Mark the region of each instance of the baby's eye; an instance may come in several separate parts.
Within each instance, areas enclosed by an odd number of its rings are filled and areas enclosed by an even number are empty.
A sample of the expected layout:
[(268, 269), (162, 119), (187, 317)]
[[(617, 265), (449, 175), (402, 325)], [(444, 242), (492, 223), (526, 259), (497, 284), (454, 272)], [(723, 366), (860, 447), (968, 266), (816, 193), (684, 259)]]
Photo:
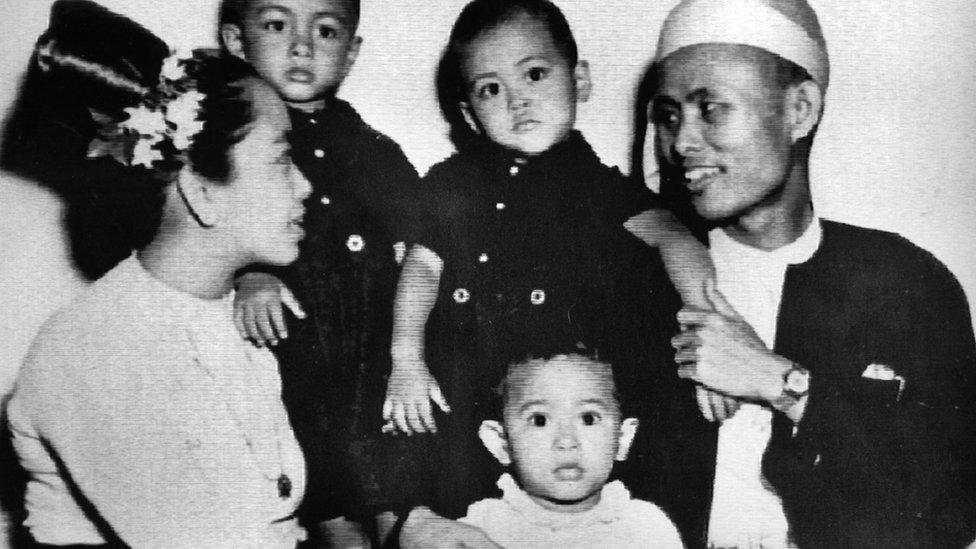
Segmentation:
[(263, 25), (264, 30), (275, 32), (282, 32), (285, 27), (285, 22), (281, 20), (268, 20)]
[(588, 426), (592, 426), (598, 423), (601, 419), (599, 414), (595, 412), (585, 412), (581, 415), (581, 419), (584, 425)]
[(332, 27), (325, 25), (321, 25), (318, 29), (319, 35), (321, 38), (330, 39), (336, 38), (338, 35), (338, 30)]
[(538, 81), (542, 80), (548, 76), (549, 70), (544, 67), (531, 67), (527, 73), (528, 78), (532, 81)]
[(496, 82), (492, 82), (480, 86), (477, 90), (477, 96), (480, 98), (486, 99), (497, 96), (500, 92), (500, 85)]
[(529, 418), (529, 422), (532, 426), (539, 427), (544, 427), (547, 423), (547, 419), (545, 415), (541, 414), (532, 414)]

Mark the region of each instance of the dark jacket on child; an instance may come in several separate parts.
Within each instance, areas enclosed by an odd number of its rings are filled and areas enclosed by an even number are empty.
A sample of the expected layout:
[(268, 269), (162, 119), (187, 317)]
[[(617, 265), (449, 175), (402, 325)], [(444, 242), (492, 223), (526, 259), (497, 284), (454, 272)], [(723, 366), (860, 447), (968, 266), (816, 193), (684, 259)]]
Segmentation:
[(385, 463), (397, 454), (387, 447), (397, 442), (380, 437), (382, 405), (389, 370), (393, 299), (405, 246), (413, 239), (418, 175), (395, 142), (368, 126), (348, 103), (334, 98), (325, 109), (310, 114), (289, 108), (292, 125), (290, 140), (294, 162), (312, 185), (305, 216), (306, 239), (301, 243), (299, 259), (289, 267), (272, 270), (296, 295), (308, 315), (305, 320), (289, 319), (289, 337), (276, 347), (283, 383), (283, 398), (298, 439), (306, 455), (309, 481), (303, 512), (307, 521), (365, 514), (394, 505), (384, 487), (386, 473), (397, 476), (396, 464)]
[(419, 242), (436, 252), (444, 262), (437, 301), (427, 326), (427, 362), (454, 411), (437, 417), (439, 432), (433, 439), (428, 468), (434, 472), (426, 501), (437, 511), (451, 517), (463, 515), (468, 504), (495, 492), (494, 483), (501, 470), (476, 437), (479, 422), (490, 414), (491, 389), (500, 381), (506, 365), (514, 360), (579, 343), (600, 351), (601, 358), (612, 359), (616, 353), (640, 354), (644, 363), (638, 370), (635, 355), (616, 364), (619, 385), (644, 386), (653, 367), (645, 363), (671, 354), (665, 338), (651, 341), (635, 334), (664, 333), (666, 328), (650, 328), (673, 318), (676, 296), (668, 285), (658, 254), (628, 233), (622, 225), (627, 218), (652, 206), (652, 193), (622, 176), (618, 170), (605, 166), (578, 132), (537, 157), (526, 158), (492, 144), (453, 156), (432, 168), (422, 183), (434, 224)]

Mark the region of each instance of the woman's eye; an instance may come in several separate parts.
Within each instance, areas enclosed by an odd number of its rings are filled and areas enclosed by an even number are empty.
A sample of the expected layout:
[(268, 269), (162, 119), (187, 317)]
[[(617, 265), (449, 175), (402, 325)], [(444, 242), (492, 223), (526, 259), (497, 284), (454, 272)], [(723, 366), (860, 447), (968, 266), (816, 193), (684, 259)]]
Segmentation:
[(537, 427), (544, 427), (547, 422), (547, 417), (541, 414), (533, 414), (529, 419), (530, 425)]
[(653, 124), (660, 125), (669, 128), (676, 127), (680, 122), (680, 113), (675, 109), (663, 106), (655, 106), (652, 111), (651, 120)]
[(704, 120), (711, 123), (720, 120), (720, 118), (727, 111), (727, 107), (725, 104), (712, 102), (703, 102), (700, 106), (701, 115)]
[(532, 81), (539, 81), (544, 79), (548, 74), (548, 69), (541, 67), (534, 67), (530, 68), (527, 74), (529, 79)]
[(319, 26), (319, 37), (329, 39), (336, 38), (338, 35), (338, 31), (332, 27), (326, 26)]
[(263, 24), (263, 28), (268, 31), (277, 32), (282, 32), (285, 27), (285, 22), (280, 20), (270, 20), (272, 21), (267, 21)]
[(588, 426), (592, 426), (598, 423), (600, 419), (599, 414), (590, 412), (581, 414), (581, 419), (584, 425)]
[(500, 93), (500, 88), (499, 84), (492, 82), (484, 85), (478, 88), (477, 96), (481, 98), (490, 98), (496, 96)]

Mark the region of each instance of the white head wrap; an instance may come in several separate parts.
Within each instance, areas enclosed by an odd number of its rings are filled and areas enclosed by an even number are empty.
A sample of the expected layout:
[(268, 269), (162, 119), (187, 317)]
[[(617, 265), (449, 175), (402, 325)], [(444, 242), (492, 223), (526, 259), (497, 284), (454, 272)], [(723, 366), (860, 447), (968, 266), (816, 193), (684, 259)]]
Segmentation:
[(821, 29), (814, 12), (804, 0), (684, 0), (669, 13), (661, 31), (655, 60), (659, 61), (683, 47), (699, 44), (714, 43), (738, 44), (756, 47), (773, 53), (806, 69), (822, 89), (826, 90), (829, 80), (829, 60)]

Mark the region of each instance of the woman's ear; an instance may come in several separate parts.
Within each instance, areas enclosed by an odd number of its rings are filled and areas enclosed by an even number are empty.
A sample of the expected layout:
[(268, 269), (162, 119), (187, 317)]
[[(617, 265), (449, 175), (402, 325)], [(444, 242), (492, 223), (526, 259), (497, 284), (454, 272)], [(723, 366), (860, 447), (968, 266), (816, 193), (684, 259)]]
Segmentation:
[(236, 24), (226, 23), (220, 26), (220, 36), (228, 52), (236, 57), (246, 61), (246, 58), (243, 45), (243, 41), (241, 28)]
[(615, 458), (616, 461), (622, 461), (626, 460), (640, 422), (635, 418), (627, 418), (622, 421), (620, 428), (620, 434), (618, 440), (618, 449)]
[(592, 81), (590, 75), (588, 62), (584, 60), (579, 60), (574, 70), (574, 77), (576, 88), (577, 102), (586, 102), (591, 94), (592, 88)]
[(498, 421), (490, 420), (484, 420), (481, 425), (478, 432), (479, 437), (485, 447), (496, 459), (500, 463), (504, 466), (509, 466), (511, 463), (511, 459), (508, 442), (504, 427)]
[(223, 219), (223, 204), (219, 199), (218, 194), (203, 177), (196, 174), (189, 170), (184, 169), (179, 175), (176, 182), (176, 189), (179, 195), (187, 209), (187, 213), (202, 227), (209, 228), (219, 225)]
[(482, 135), (482, 130), (474, 114), (471, 110), (469, 103), (462, 101), (458, 105), (464, 120), (472, 131), (473, 132), (478, 135)]
[(794, 143), (808, 136), (818, 126), (823, 110), (823, 92), (820, 86), (812, 80), (807, 80), (788, 89), (786, 96), (786, 109), (788, 121), (791, 126), (791, 136)]

